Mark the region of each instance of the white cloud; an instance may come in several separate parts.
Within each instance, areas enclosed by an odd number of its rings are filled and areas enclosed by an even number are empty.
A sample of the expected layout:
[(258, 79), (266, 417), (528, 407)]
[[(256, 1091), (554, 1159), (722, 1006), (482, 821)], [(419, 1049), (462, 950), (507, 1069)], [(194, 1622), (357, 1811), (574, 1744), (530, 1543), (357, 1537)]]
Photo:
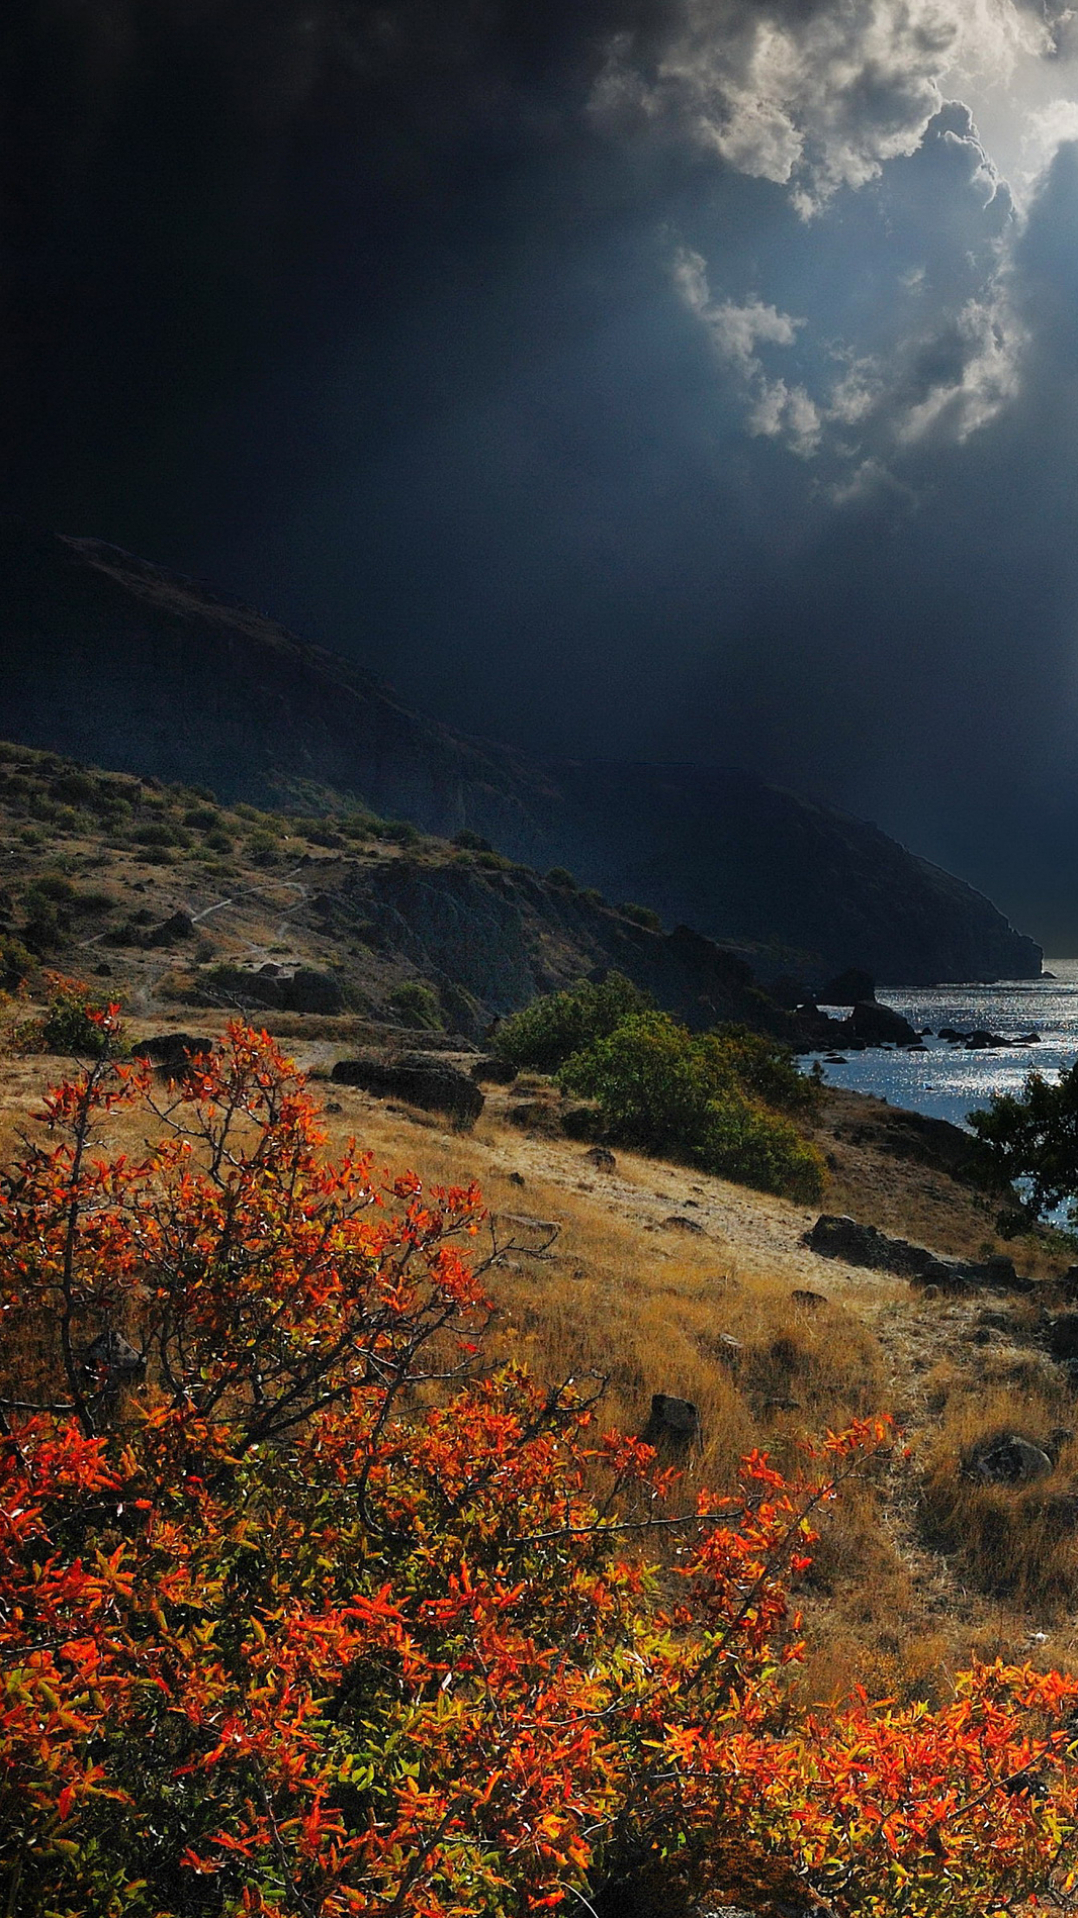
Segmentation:
[(1058, 43), (1061, 15), (1048, 24), (1042, 14), (1012, 0), (686, 0), (679, 27), (649, 73), (633, 65), (631, 43), (624, 37), (613, 48), (593, 104), (601, 115), (634, 111), (652, 122), (665, 121), (745, 174), (785, 185), (803, 218), (817, 214), (841, 187), (862, 188), (891, 160), (914, 152), (948, 91), (964, 78), (987, 77), (998, 86), (1020, 60), (1050, 53)]
[(780, 438), (798, 457), (809, 458), (818, 450), (821, 422), (818, 407), (802, 384), (790, 386), (784, 378), (769, 375), (759, 352), (762, 347), (792, 348), (805, 322), (757, 299), (716, 302), (711, 299), (705, 261), (698, 252), (682, 248), (674, 259), (674, 282), (685, 303), (706, 328), (719, 358), (736, 374), (745, 407), (747, 430), (755, 437)]

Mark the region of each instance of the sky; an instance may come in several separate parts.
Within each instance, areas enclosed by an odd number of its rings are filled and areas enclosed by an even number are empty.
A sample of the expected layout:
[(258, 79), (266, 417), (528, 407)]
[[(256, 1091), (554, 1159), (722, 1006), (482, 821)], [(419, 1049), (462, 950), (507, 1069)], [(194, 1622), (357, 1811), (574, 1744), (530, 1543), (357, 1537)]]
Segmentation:
[(241, 596), (391, 679), (409, 701), (461, 728), (552, 753), (739, 765), (862, 815), (980, 887), (1053, 952), (1078, 952), (1078, 12), (1056, 0), (221, 0), (5, 0), (0, 34), (0, 503), (58, 530), (106, 538)]

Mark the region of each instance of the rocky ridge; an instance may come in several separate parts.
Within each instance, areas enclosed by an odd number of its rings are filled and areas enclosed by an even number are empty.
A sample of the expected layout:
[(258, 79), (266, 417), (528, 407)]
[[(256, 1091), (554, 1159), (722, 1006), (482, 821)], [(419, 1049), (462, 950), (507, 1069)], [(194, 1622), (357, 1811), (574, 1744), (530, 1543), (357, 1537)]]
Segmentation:
[(1041, 952), (973, 889), (907, 851), (875, 827), (739, 772), (693, 767), (571, 762), (478, 742), (409, 709), (383, 682), (333, 654), (302, 644), (271, 619), (98, 541), (36, 533), (10, 519), (0, 523), (0, 615), (5, 637), (5, 669), (0, 691), (0, 734), (85, 761), (209, 788), (226, 800), (314, 806), (329, 792), (358, 797), (384, 815), (403, 815), (438, 835), (470, 829), (529, 866), (567, 865), (586, 883), (653, 908), (669, 923), (688, 922), (715, 941), (760, 948), (766, 968), (810, 974), (861, 966), (893, 985), (1038, 975)]

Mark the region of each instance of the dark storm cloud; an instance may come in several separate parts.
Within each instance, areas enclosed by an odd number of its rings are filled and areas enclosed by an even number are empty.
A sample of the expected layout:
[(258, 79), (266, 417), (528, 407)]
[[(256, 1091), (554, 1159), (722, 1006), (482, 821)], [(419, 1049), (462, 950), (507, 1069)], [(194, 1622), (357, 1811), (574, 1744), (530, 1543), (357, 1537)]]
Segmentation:
[(1069, 518), (1075, 479), (1077, 189), (1062, 155), (1026, 219), (984, 147), (954, 74), (1071, 58), (1069, 10), (1000, 0), (395, 0), (11, 0), (0, 24), (0, 342), (5, 376), (3, 498), (52, 525), (111, 538), (250, 596), (313, 636), (357, 653), (453, 722), (556, 749), (735, 759), (871, 812), (1037, 917), (1052, 861), (1031, 882), (1013, 820), (1052, 815), (1056, 866), (1072, 818), (1060, 793), (1074, 782), (1072, 629), (1078, 586)]

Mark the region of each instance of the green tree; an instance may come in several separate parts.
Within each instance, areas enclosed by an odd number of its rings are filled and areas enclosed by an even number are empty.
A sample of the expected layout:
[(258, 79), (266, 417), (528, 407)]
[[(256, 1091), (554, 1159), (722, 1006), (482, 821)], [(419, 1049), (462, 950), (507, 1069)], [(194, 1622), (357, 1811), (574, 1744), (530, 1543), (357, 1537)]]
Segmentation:
[(539, 998), (523, 1010), (502, 1021), (491, 1042), (496, 1055), (517, 1068), (555, 1074), (571, 1056), (613, 1033), (625, 1019), (647, 1012), (653, 1006), (650, 997), (615, 970), (598, 983), (583, 979), (569, 989)]
[(652, 1010), (625, 1018), (613, 1032), (568, 1059), (558, 1076), (563, 1088), (597, 1099), (611, 1135), (631, 1146), (692, 1163), (709, 1172), (811, 1204), (821, 1196), (825, 1179), (819, 1154), (788, 1119), (771, 1109), (739, 1075), (738, 1061), (765, 1081), (771, 1069), (780, 1090), (786, 1090), (781, 1060), (768, 1060), (769, 1041), (746, 1045), (755, 1035), (693, 1034), (664, 1014)]
[(1038, 1070), (1029, 1074), (1023, 1094), (993, 1094), (989, 1108), (972, 1111), (967, 1118), (981, 1146), (984, 1171), (1000, 1185), (1013, 1187), (1013, 1201), (1001, 1217), (1000, 1229), (1014, 1231), (1034, 1223), (1065, 1203), (1073, 1223), (1078, 1217), (1078, 1060), (1052, 1085)]

